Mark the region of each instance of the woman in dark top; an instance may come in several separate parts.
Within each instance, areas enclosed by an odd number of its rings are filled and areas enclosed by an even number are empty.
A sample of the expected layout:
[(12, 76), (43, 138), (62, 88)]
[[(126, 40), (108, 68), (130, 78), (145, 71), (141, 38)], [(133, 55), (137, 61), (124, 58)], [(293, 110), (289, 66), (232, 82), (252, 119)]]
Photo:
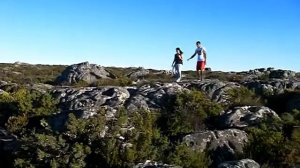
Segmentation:
[(179, 82), (181, 79), (181, 71), (183, 63), (183, 53), (180, 48), (176, 48), (176, 53), (174, 57), (173, 64), (172, 62), (172, 67), (176, 68), (175, 69), (176, 82)]

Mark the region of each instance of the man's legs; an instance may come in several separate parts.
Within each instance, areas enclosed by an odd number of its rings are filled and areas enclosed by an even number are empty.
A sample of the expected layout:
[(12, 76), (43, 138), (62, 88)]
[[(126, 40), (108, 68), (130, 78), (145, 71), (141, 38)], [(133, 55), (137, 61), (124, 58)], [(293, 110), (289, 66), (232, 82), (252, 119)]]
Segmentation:
[(204, 81), (204, 70), (199, 70), (197, 71), (198, 79), (202, 81), (203, 79)]
[(204, 80), (204, 75), (205, 71), (203, 70), (201, 70), (200, 73), (201, 78), (200, 79), (201, 81)]
[(205, 63), (202, 61), (198, 61), (197, 64), (197, 71), (198, 79), (202, 81), (203, 79), (204, 81), (204, 75), (205, 67)]
[(197, 70), (198, 81), (199, 80), (201, 80), (201, 70)]
[(201, 80), (201, 62), (199, 61), (197, 61), (196, 69), (198, 78), (198, 80)]
[(204, 80), (204, 76), (205, 66), (205, 61), (201, 61), (200, 66), (200, 71), (201, 69), (200, 75), (200, 79), (201, 81)]

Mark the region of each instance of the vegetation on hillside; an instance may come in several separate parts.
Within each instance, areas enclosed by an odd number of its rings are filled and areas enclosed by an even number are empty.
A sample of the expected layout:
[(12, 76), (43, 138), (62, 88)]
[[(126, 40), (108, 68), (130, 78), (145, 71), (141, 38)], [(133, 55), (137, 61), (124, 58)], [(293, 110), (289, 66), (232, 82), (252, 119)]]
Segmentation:
[(57, 76), (59, 76), (63, 71), (66, 67), (67, 66), (62, 65), (40, 65), (20, 64), (7, 64), (1, 63), (0, 66), (0, 73), (1, 73), (0, 77), (0, 81), (4, 81), (9, 82), (20, 84), (27, 84), (40, 83), (53, 84)]
[[(65, 125), (64, 129), (59, 131), (52, 130), (51, 125), (50, 118), (55, 117), (57, 110), (57, 102), (47, 93), (40, 93), (35, 91), (23, 89), (10, 93), (4, 93), (0, 95), (0, 100), (1, 126), (18, 137), (19, 146), (16, 146), (14, 152), (0, 151), (2, 157), (0, 161), (4, 165), (8, 167), (132, 167), (135, 163), (144, 162), (149, 159), (171, 164), (179, 164), (185, 167), (208, 167), (211, 162), (207, 154), (199, 151), (194, 151), (181, 143), (172, 139), (172, 135), (177, 135), (195, 130), (201, 125), (205, 125), (205, 119), (210, 116), (215, 114), (221, 108), (203, 96), (200, 92), (194, 91), (190, 93), (183, 93), (178, 95), (172, 102), (176, 106), (162, 115), (174, 113), (170, 120), (177, 120), (177, 124), (173, 125), (169, 122), (164, 125), (160, 122), (163, 117), (160, 112), (140, 110), (133, 112), (129, 112), (124, 109), (120, 109), (117, 113), (116, 120), (106, 120), (103, 111), (99, 111), (97, 116), (87, 119), (81, 119), (70, 113), (68, 117), (68, 121)], [(186, 95), (191, 96), (192, 104), (187, 106), (185, 102)], [(199, 117), (199, 120), (195, 120), (191, 125), (188, 121), (192, 119), (190, 116)], [(191, 110), (194, 104), (200, 109), (196, 111)], [(180, 114), (187, 114), (192, 114), (183, 116)]]
[[(58, 76), (64, 71), (67, 66), (65, 65), (42, 65), (38, 64), (36, 65), (20, 63), (9, 64), (7, 63), (0, 63), (0, 70), (1, 74), (0, 77), (0, 81), (4, 81), (9, 82), (20, 84), (25, 84), (42, 83), (56, 85), (55, 81)], [(121, 86), (125, 86), (132, 85), (137, 79), (130, 78), (128, 75), (142, 68), (132, 68), (110, 67), (105, 67), (106, 70), (114, 75), (117, 79), (100, 79), (96, 82), (92, 84), (88, 84), (83, 81), (79, 81), (78, 83), (74, 83), (73, 85), (78, 87), (93, 86), (104, 86), (108, 85)], [(171, 74), (169, 73), (151, 69), (149, 69), (149, 74), (139, 78), (140, 84), (155, 82), (170, 82), (174, 81)], [(245, 76), (241, 74), (235, 73), (230, 73), (218, 71), (208, 71), (205, 75), (207, 79), (218, 79), (223, 81), (240, 82)], [(182, 73), (184, 77), (182, 78), (189, 80), (193, 80), (198, 78), (196, 72), (188, 70), (189, 71), (183, 71)]]
[(293, 167), (295, 163), (300, 163), (300, 128), (298, 127), (300, 124), (300, 112), (297, 110), (293, 110), (295, 111), (285, 113), (281, 116), (283, 120), (266, 121), (256, 128), (248, 128), (247, 131), (249, 135), (249, 140), (248, 144), (244, 147), (244, 157), (251, 158), (259, 163), (264, 167), (271, 167), (278, 168)]
[[(0, 143), (0, 162), (3, 167), (103, 167), (127, 168), (150, 159), (155, 161), (187, 167), (209, 167), (214, 165), (209, 152), (196, 151), (181, 143), (182, 137), (191, 133), (215, 128), (217, 117), (221, 111), (235, 106), (252, 105), (265, 105), (276, 111), (280, 116), (280, 120), (276, 119), (265, 121), (258, 126), (244, 129), (248, 134), (249, 140), (244, 149), (244, 153), (235, 158), (252, 158), (264, 167), (291, 167), (296, 163), (300, 163), (300, 113), (298, 107), (290, 106), (289, 100), (299, 96), (299, 91), (286, 91), (281, 94), (262, 97), (256, 95), (252, 90), (242, 87), (229, 90), (227, 94), (230, 104), (218, 104), (212, 101), (201, 92), (195, 90), (180, 92), (167, 100), (167, 106), (159, 111), (147, 111), (143, 110), (131, 111), (122, 108), (117, 111), (114, 119), (106, 120), (104, 112), (100, 110), (94, 117), (87, 119), (76, 118), (76, 112), (70, 112), (66, 117), (67, 121), (61, 130), (54, 130), (53, 123), (59, 112), (58, 101), (54, 99), (50, 93), (43, 93), (25, 88), (22, 84), (40, 83), (53, 84), (56, 77), (64, 70), (65, 66), (59, 65), (55, 66), (41, 65), (11, 64), (0, 64), (0, 80), (19, 84), (17, 85), (6, 85), (0, 95), (0, 127), (17, 138), (17, 142), (8, 148), (4, 148), (5, 143)], [(108, 70), (116, 75), (118, 79), (112, 80), (102, 79), (91, 85), (79, 82), (74, 86), (98, 86), (109, 85), (128, 86), (134, 81), (126, 76), (132, 69), (121, 70), (113, 67)], [(228, 81), (238, 81), (242, 80), (242, 75), (208, 72), (206, 78), (217, 78)], [(166, 74), (151, 74), (144, 77), (152, 82), (158, 78), (163, 82), (173, 80)], [(186, 71), (185, 73), (187, 79), (196, 79), (196, 73)]]

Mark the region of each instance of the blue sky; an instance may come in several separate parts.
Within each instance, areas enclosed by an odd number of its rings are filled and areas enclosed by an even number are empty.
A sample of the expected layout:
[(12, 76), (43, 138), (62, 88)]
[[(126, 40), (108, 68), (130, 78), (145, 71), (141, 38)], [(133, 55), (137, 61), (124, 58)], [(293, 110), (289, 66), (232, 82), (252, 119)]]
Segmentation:
[(0, 62), (9, 63), (18, 61), (35, 64), (59, 64), (68, 65), (87, 61), (91, 63), (106, 66), (127, 67), (131, 66), (158, 69), (170, 69), (176, 47), (180, 47), (184, 53), (184, 70), (195, 70), (196, 58), (186, 61), (193, 53), (195, 49), (195, 41), (200, 40), (207, 50), (207, 66), (214, 70), (229, 71), (241, 71), (264, 67), (270, 67), (300, 71), (300, 0), (295, 0), (0, 0)]

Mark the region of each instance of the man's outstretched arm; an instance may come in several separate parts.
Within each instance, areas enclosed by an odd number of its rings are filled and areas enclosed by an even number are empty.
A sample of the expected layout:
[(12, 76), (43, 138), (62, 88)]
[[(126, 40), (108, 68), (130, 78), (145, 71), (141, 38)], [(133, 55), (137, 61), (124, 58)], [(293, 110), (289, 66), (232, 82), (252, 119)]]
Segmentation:
[(188, 59), (186, 60), (188, 61), (193, 58), (196, 54), (196, 52)]

